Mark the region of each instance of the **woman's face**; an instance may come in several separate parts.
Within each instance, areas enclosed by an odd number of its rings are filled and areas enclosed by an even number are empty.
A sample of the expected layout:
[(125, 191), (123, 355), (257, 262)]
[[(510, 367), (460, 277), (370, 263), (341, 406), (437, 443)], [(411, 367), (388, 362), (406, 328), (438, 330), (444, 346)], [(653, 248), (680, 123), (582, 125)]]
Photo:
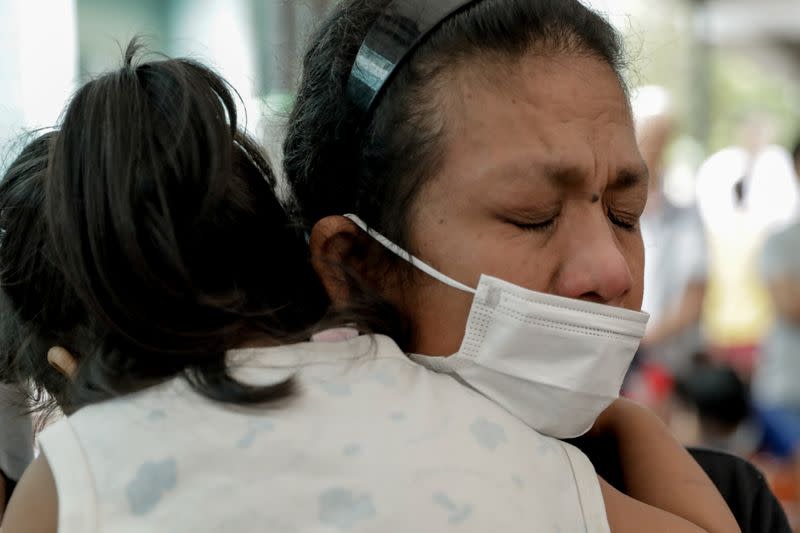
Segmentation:
[[(646, 203), (648, 182), (647, 170), (638, 150), (626, 96), (612, 68), (598, 59), (569, 55), (547, 57), (533, 53), (513, 65), (475, 65), (459, 69), (443, 92), (446, 126), (442, 169), (423, 186), (410, 215), (410, 251), (445, 274), (475, 288), (482, 273), (497, 277), (532, 290), (637, 310), (642, 304), (644, 250), (638, 222)], [(449, 355), (459, 350), (473, 296), (449, 287), (425, 275), (417, 275), (402, 297), (404, 310), (411, 319), (414, 335), (411, 350), (424, 355)]]

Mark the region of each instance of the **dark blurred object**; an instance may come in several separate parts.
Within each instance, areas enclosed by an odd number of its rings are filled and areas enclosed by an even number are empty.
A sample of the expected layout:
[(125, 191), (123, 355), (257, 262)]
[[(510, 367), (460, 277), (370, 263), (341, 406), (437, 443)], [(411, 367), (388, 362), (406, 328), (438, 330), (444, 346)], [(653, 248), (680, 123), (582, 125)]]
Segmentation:
[(5, 483), (5, 499), (4, 504), (6, 508), (11, 497), (13, 491), (16, 485), (16, 481), (13, 480), (7, 477), (4, 472), (0, 471), (0, 482)]
[(747, 178), (745, 177), (740, 180), (735, 184), (734, 189), (735, 196), (736, 200), (738, 206), (740, 206), (744, 203), (745, 195), (745, 182)]
[(701, 354), (695, 357), (699, 364), (693, 371), (677, 378), (675, 385), (675, 392), (680, 399), (696, 408), (702, 422), (717, 426), (722, 430), (726, 429), (733, 430), (748, 417), (750, 411), (749, 392), (748, 387), (731, 367), (709, 364)]

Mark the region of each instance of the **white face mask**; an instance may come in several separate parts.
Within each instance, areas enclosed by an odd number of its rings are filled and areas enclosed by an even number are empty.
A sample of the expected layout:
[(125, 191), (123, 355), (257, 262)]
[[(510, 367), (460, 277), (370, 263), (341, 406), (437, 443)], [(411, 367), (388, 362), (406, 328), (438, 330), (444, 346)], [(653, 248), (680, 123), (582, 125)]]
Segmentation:
[(451, 357), (409, 356), (416, 362), (432, 370), (452, 374), (523, 421), (538, 432), (560, 439), (577, 437), (590, 430), (596, 419), (618, 396), (626, 372), (644, 334), (649, 314), (535, 292), (490, 276), (482, 275), (477, 289), (473, 289), (444, 275), (400, 248), (380, 234), (371, 230), (356, 215), (344, 215), (391, 251), (434, 278), (452, 287), (475, 294), (460, 349)]

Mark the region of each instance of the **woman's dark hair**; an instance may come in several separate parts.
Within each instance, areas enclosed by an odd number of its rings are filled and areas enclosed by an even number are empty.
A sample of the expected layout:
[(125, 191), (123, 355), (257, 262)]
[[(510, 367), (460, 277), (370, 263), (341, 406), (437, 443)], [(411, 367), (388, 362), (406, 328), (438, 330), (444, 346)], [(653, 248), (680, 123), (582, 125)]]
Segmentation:
[[(532, 50), (551, 54), (564, 53), (595, 57), (611, 66), (622, 81), (623, 55), (620, 37), (609, 23), (576, 0), (482, 0), (447, 20), (409, 57), (390, 81), (373, 114), (365, 121), (346, 97), (346, 86), (361, 42), (391, 0), (342, 0), (314, 35), (304, 58), (303, 76), (295, 106), (290, 116), (284, 148), (284, 170), (294, 195), (296, 214), (308, 232), (323, 217), (353, 212), (399, 245), (408, 248), (409, 212), (424, 181), (436, 173), (447, 121), (439, 94), (453, 65), (484, 60), (512, 62)], [(377, 332), (389, 334), (402, 345), (404, 341), (399, 320), (383, 320), (382, 324), (395, 324), (396, 328)], [(354, 290), (351, 297), (387, 307), (383, 302)]]
[[(225, 351), (252, 341), (284, 341), (300, 336), (327, 312), (328, 300), (310, 265), (305, 238), (276, 199), (274, 174), (253, 141), (238, 129), (236, 101), (225, 81), (201, 64), (185, 59), (139, 62), (136, 42), (127, 47), (123, 67), (89, 82), (74, 95), (57, 130), (35, 139), (12, 164), (0, 186), (0, 379), (15, 382), (32, 382), (45, 389), (60, 403), (70, 409), (184, 374), (201, 393), (218, 400), (237, 403), (262, 402), (286, 395), (291, 382), (264, 387), (250, 387), (231, 378), (225, 362)], [(79, 358), (77, 374), (70, 383), (47, 364), (46, 349), (62, 345)]]

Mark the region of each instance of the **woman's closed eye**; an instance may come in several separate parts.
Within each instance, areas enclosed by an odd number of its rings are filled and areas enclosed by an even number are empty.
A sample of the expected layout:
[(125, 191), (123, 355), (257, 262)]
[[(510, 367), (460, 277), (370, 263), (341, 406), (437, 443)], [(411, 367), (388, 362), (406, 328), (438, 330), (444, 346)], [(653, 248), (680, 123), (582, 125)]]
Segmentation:
[(522, 210), (509, 213), (501, 217), (503, 222), (512, 225), (521, 230), (535, 232), (547, 232), (555, 228), (557, 221), (561, 214), (561, 206), (556, 207), (558, 208), (540, 209), (532, 210), (528, 212)]
[(620, 211), (615, 211), (611, 209), (608, 209), (608, 218), (614, 225), (626, 231), (634, 231), (638, 229), (640, 216)]
[(512, 222), (512, 224), (521, 229), (527, 231), (543, 232), (551, 229), (555, 227), (556, 221), (556, 216), (549, 219), (541, 222), (535, 222), (531, 223), (527, 222)]
[(504, 222), (526, 232), (548, 233), (555, 229), (558, 220), (561, 215), (561, 209), (555, 210), (541, 211), (534, 213), (521, 213), (513, 214), (503, 218)]

